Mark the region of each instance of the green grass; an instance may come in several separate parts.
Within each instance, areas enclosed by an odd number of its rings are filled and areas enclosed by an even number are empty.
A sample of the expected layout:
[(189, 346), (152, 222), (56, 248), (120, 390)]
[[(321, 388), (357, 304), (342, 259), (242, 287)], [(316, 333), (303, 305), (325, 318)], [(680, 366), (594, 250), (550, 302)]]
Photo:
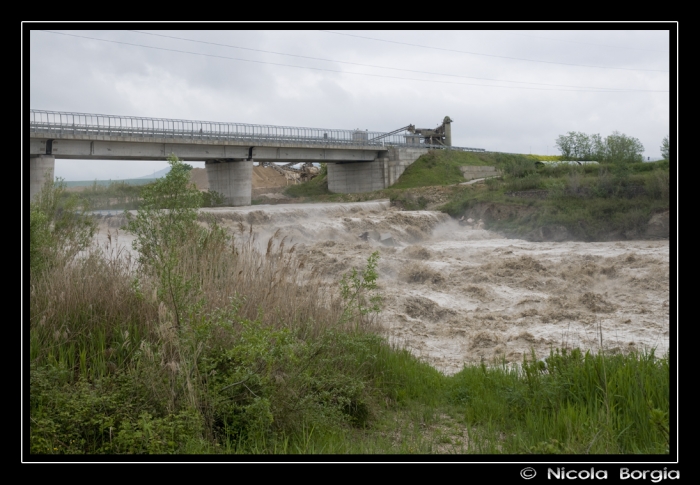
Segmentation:
[[(571, 237), (578, 240), (592, 241), (619, 238), (626, 232), (641, 234), (652, 215), (669, 209), (669, 181), (668, 162), (630, 164), (625, 166), (613, 164), (578, 167), (565, 166), (543, 167), (526, 166), (516, 173), (512, 170), (499, 179), (492, 179), (480, 186), (464, 188), (455, 192), (452, 198), (439, 209), (457, 218), (478, 207), (496, 206), (510, 216), (486, 220), (487, 228), (506, 232), (511, 235), (521, 237), (540, 227), (549, 226), (564, 226)], [(540, 190), (542, 198), (517, 197), (518, 193)]]
[(494, 153), (466, 152), (449, 150), (434, 150), (420, 157), (406, 169), (399, 179), (391, 188), (402, 189), (429, 186), (457, 184), (466, 181), (460, 169), (461, 166), (494, 166), (498, 168), (505, 168), (515, 164), (534, 163), (523, 156), (517, 155)]

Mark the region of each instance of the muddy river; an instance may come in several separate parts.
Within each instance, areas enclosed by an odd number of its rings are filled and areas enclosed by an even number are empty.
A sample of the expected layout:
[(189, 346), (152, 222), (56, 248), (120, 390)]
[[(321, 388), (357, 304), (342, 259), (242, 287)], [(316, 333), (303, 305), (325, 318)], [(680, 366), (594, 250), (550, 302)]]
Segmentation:
[[(658, 355), (669, 350), (669, 240), (597, 242), (532, 242), (507, 238), (486, 230), (461, 225), (444, 214), (431, 211), (397, 211), (386, 200), (360, 203), (296, 204), (206, 209), (234, 231), (253, 229), (262, 245), (275, 231), (319, 269), (322, 276), (332, 288), (351, 267), (362, 267), (373, 250), (380, 251), (378, 284), (385, 303), (378, 320), (385, 336), (446, 373), (458, 372), (464, 364), (504, 358), (509, 362), (518, 362), (533, 349), (539, 358), (547, 356), (551, 348), (561, 347), (622, 352), (655, 348)], [(132, 238), (120, 232), (117, 244), (128, 247)], [(105, 241), (108, 227), (104, 222), (98, 237)], [(114, 239), (117, 230), (112, 226), (110, 236)]]

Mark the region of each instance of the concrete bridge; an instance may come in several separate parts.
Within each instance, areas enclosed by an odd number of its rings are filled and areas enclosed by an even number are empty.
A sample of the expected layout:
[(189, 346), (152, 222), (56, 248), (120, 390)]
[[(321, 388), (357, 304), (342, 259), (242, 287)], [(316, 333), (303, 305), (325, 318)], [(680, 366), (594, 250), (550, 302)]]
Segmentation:
[[(406, 167), (430, 149), (445, 149), (444, 145), (429, 144), (414, 135), (348, 130), (275, 126), (133, 117), (31, 110), (29, 118), (30, 148), (30, 198), (34, 197), (41, 187), (46, 173), (53, 179), (55, 159), (164, 160), (172, 153), (184, 161), (205, 161), (210, 189), (223, 194), (225, 203), (235, 206), (250, 205), (253, 162), (327, 162), (329, 191), (339, 193), (357, 193), (383, 189), (395, 183)], [(479, 151), (484, 149), (448, 147), (452, 149)]]

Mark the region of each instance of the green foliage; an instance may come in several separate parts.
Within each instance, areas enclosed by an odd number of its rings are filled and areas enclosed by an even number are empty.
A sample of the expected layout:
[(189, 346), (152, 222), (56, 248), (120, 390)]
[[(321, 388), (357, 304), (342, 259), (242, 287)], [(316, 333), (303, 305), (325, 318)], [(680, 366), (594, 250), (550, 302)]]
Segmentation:
[(495, 191), (499, 189), (502, 185), (500, 181), (496, 178), (489, 178), (485, 180), (485, 184), (487, 188), (487, 190), (491, 191)]
[(535, 162), (527, 157), (524, 156), (520, 157), (515, 157), (505, 160), (501, 166), (504, 173), (514, 178), (521, 178), (536, 172)]
[(458, 183), (466, 181), (459, 168), (463, 165), (473, 164), (478, 159), (471, 154), (450, 150), (432, 150), (420, 157), (406, 169), (399, 179), (392, 187), (399, 189), (411, 188), (424, 186), (445, 185)]
[(598, 134), (589, 135), (579, 132), (569, 132), (565, 135), (560, 135), (554, 143), (562, 154), (561, 158), (565, 160), (595, 160), (600, 162), (621, 163), (628, 163), (641, 162), (644, 148), (640, 140), (615, 131), (604, 139)]
[(201, 207), (214, 207), (222, 205), (224, 202), (224, 198), (222, 194), (218, 192), (209, 190), (201, 192), (202, 200)]
[(382, 297), (375, 291), (379, 288), (376, 282), (378, 275), (376, 268), (379, 257), (379, 252), (375, 251), (368, 258), (366, 267), (359, 271), (355, 267), (348, 273), (344, 274), (340, 283), (341, 295), (346, 304), (343, 316), (344, 320), (355, 319), (362, 326), (368, 326), (371, 320), (371, 314), (378, 314), (381, 310), (381, 305)]
[(412, 211), (417, 210), (425, 210), (428, 204), (428, 200), (422, 196), (417, 196), (409, 192), (395, 192), (390, 197), (390, 201), (392, 205), (401, 207), (404, 210)]
[[(506, 190), (511, 191), (520, 191), (533, 190), (541, 188), (542, 179), (538, 174), (534, 173), (523, 177), (508, 177), (505, 179), (506, 185)], [(499, 186), (491, 182), (492, 186), (486, 185), (490, 188)]]
[(664, 160), (668, 160), (669, 158), (669, 140), (668, 135), (663, 138), (661, 148), (660, 146), (662, 156)]
[(361, 332), (349, 333), (340, 329), (328, 329), (316, 338), (305, 338), (303, 329), (274, 328), (263, 324), (259, 318), (253, 321), (240, 318), (237, 308), (240, 302), (234, 302), (230, 309), (219, 311), (207, 327), (203, 354), (197, 366), (207, 378), (207, 400), (211, 423), (218, 440), (234, 444), (239, 449), (250, 449), (260, 443), (271, 442), (281, 435), (294, 436), (308, 427), (327, 430), (349, 425), (362, 428), (368, 423), (376, 406), (376, 391), (368, 384), (376, 366), (376, 353), (384, 344), (379, 337)]
[(630, 137), (615, 131), (605, 139), (605, 160), (614, 163), (628, 163), (641, 162), (644, 148), (640, 141), (636, 138)]
[(198, 292), (196, 275), (187, 272), (181, 265), (187, 251), (201, 251), (208, 245), (220, 243), (225, 239), (223, 231), (214, 223), (209, 230), (197, 224), (198, 208), (202, 206), (203, 196), (190, 181), (189, 169), (172, 154), (169, 158), (171, 169), (166, 176), (145, 187), (142, 192), (143, 201), (136, 216), (125, 210), (127, 220), (126, 230), (134, 234), (133, 249), (139, 253), (138, 261), (144, 271), (158, 278), (159, 282), (158, 295), (160, 300), (168, 303), (174, 311), (176, 328), (181, 328), (183, 314), (187, 306), (193, 304)]
[(600, 160), (605, 150), (601, 137), (597, 134), (590, 136), (584, 133), (571, 131), (564, 135), (560, 135), (555, 142), (555, 144), (562, 154), (561, 157), (564, 160)]
[(655, 170), (650, 177), (647, 178), (645, 182), (645, 187), (649, 195), (657, 199), (668, 200), (670, 188), (670, 177), (668, 171), (660, 170)]
[(54, 265), (70, 260), (89, 245), (96, 230), (96, 224), (84, 207), (80, 209), (81, 204), (78, 198), (74, 196), (64, 196), (66, 187), (61, 178), (55, 182), (47, 177), (41, 191), (30, 204), (30, 235), (29, 239), (30, 271), (35, 274)]
[(450, 394), (455, 403), (464, 407), (467, 422), (485, 430), (490, 439), (480, 439), (478, 445), (485, 452), (493, 452), (493, 433), (505, 433), (505, 439), (499, 440), (501, 452), (534, 453), (667, 453), (666, 434), (669, 387), (668, 358), (655, 358), (654, 353), (617, 355), (594, 354), (576, 350), (553, 350), (545, 361), (525, 358), (521, 367), (498, 366), (488, 368), (468, 367), (454, 377)]
[(178, 452), (184, 441), (201, 435), (203, 422), (200, 416), (192, 409), (184, 409), (176, 413), (165, 412), (148, 398), (149, 394), (143, 382), (132, 376), (122, 374), (103, 378), (92, 384), (83, 379), (72, 385), (55, 386), (55, 382), (60, 379), (55, 369), (46, 368), (38, 369), (33, 367), (30, 372), (30, 454), (45, 454), (146, 453), (153, 454)]
[(42, 268), (50, 255), (51, 239), (51, 227), (48, 216), (36, 206), (33, 203), (30, 207), (30, 233), (29, 244), (30, 266), (31, 270), (36, 271)]

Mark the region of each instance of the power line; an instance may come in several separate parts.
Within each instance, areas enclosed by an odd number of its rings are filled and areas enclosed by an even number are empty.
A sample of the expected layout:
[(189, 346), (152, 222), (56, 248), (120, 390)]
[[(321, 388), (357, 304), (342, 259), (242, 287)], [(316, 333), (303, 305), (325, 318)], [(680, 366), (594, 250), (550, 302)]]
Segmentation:
[(299, 58), (315, 60), (367, 67), (391, 70), (444, 76), (501, 82), (524, 84), (561, 87), (567, 87), (585, 89), (626, 91), (651, 92), (667, 92), (669, 91), (650, 90), (626, 88), (618, 88), (598, 87), (567, 85), (506, 80), (442, 73), (405, 69), (359, 63), (299, 55), (245, 47), (179, 37), (133, 30), (128, 31), (142, 34), (191, 42), (218, 46), (245, 50)]
[(523, 61), (544, 63), (594, 68), (607, 69), (627, 70), (632, 71), (667, 72), (667, 70), (646, 69), (642, 69), (615, 67), (584, 65), (558, 62), (520, 58), (505, 56), (493, 55), (473, 52), (450, 49), (409, 43), (369, 37), (331, 31), (321, 30), (321, 32), (373, 40), (377, 41), (430, 49), (467, 54), (474, 55)]
[(602, 47), (615, 48), (637, 50), (648, 51), (653, 52), (668, 53), (668, 50), (650, 49), (638, 48), (634, 47), (618, 46), (605, 45), (601, 44), (585, 42), (553, 38), (537, 36), (512, 32), (508, 32), (513, 35), (517, 35), (525, 37), (537, 38), (551, 41), (560, 42), (566, 42), (597, 46)]
[(165, 48), (144, 45), (77, 35), (45, 30), (37, 30), (37, 32), (42, 32), (112, 43), (165, 51), (223, 59), (254, 63), (320, 71), (383, 78), (446, 84), (475, 86), (508, 89), (521, 89), (545, 91), (578, 92), (611, 93), (621, 93), (629, 91), (609, 90), (592, 90), (570, 89), (552, 89), (512, 86), (501, 86), (433, 80), (400, 77), (375, 74), (359, 73), (320, 68), (293, 65), (253, 60), (209, 54)]

